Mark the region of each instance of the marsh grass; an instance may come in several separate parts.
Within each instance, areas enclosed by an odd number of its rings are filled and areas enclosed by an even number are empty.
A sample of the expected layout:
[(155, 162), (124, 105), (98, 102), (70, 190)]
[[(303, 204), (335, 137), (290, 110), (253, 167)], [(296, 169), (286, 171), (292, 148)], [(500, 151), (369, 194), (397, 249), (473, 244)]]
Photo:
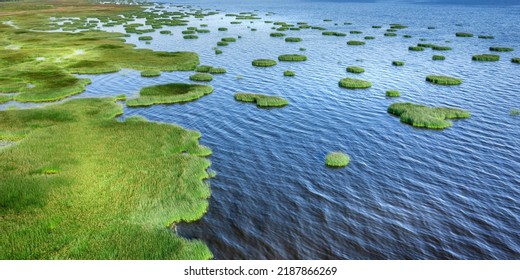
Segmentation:
[(195, 221), (207, 211), (210, 192), (209, 186), (203, 180), (209, 177), (206, 171), (211, 163), (203, 157), (211, 153), (210, 149), (199, 144), (200, 133), (169, 124), (148, 122), (140, 118), (128, 118), (123, 122), (115, 120), (115, 116), (123, 113), (122, 106), (108, 99), (77, 99), (64, 103), (36, 109), (0, 111), (0, 131), (14, 133), (25, 130), (24, 139), (17, 144), (3, 148), (0, 154), (0, 227), (2, 231), (0, 238), (0, 259), (209, 259), (213, 255), (202, 241), (191, 241), (175, 235), (167, 227), (173, 223)]
[(445, 60), (445, 56), (439, 55), (433, 55), (432, 58), (432, 60)]
[(285, 33), (275, 32), (274, 33), (270, 33), (270, 36), (273, 37), (282, 37), (287, 35)]
[(462, 79), (447, 76), (433, 75), (428, 75), (425, 80), (431, 83), (442, 85), (459, 85), (462, 83)]
[(472, 58), (473, 61), (498, 61), (500, 60), (500, 56), (499, 55), (489, 54), (480, 54), (478, 55), (473, 55)]
[(494, 39), (494, 36), (488, 35), (479, 35), (478, 38), (483, 39)]
[(490, 51), (501, 52), (510, 52), (514, 51), (514, 48), (506, 47), (501, 47), (493, 46), (489, 48)]
[(248, 102), (255, 103), (259, 107), (282, 107), (288, 105), (289, 103), (287, 100), (281, 97), (261, 94), (239, 92), (234, 95), (235, 100), (244, 102)]
[[(387, 32), (383, 34), (385, 35), (383, 36), (389, 37), (393, 37), (397, 36), (397, 33)], [(404, 36), (406, 36), (405, 34)]]
[(198, 73), (191, 75), (189, 78), (190, 80), (195, 81), (209, 82), (213, 80), (213, 76), (211, 74), (205, 73)]
[(145, 70), (140, 73), (141, 77), (156, 77), (161, 75), (161, 71), (157, 70)]
[(405, 64), (405, 62), (403, 61), (392, 61), (392, 65), (395, 66), (404, 66)]
[(373, 40), (376, 38), (373, 36), (365, 36), (364, 39), (367, 40)]
[(306, 61), (307, 59), (308, 58), (304, 55), (298, 54), (286, 54), (278, 56), (278, 60), (280, 61), (291, 62)]
[(415, 127), (418, 127), (432, 129), (444, 129), (451, 126), (453, 124), (447, 119), (461, 119), (470, 117), (470, 113), (467, 111), (459, 109), (446, 107), (431, 107), (410, 103), (395, 103), (388, 106), (387, 112), (400, 117), (401, 122), (409, 124)]
[(218, 43), (217, 41), (217, 46), (227, 46), (230, 44), (227, 42), (223, 41), (219, 41)]
[(359, 79), (348, 78), (344, 78), (339, 81), (338, 85), (341, 87), (349, 89), (366, 89), (371, 87), (372, 85), (372, 83), (371, 82)]
[(198, 36), (196, 35), (184, 35), (183, 38), (186, 39), (198, 39)]
[(286, 39), (285, 37), (285, 42), (300, 42), (303, 40), (299, 37), (287, 37)]
[(512, 116), (519, 116), (520, 114), (520, 109), (519, 109), (513, 108), (515, 109), (511, 109), (510, 114)]
[(456, 35), (456, 37), (473, 37), (474, 35), (472, 33), (462, 32), (457, 32)]
[(210, 74), (224, 74), (228, 71), (225, 68), (221, 67), (212, 67), (209, 71)]
[(419, 46), (410, 46), (409, 45), (408, 50), (413, 51), (424, 51), (424, 48)]
[(358, 46), (361, 45), (365, 45), (365, 43), (366, 42), (362, 41), (350, 40), (352, 41), (348, 41), (347, 44), (348, 45)]
[(219, 26), (218, 31), (226, 31), (229, 29), (225, 27), (220, 27)]
[(400, 97), (400, 92), (397, 90), (387, 90), (385, 94), (386, 94), (387, 97)]
[(270, 59), (256, 59), (252, 61), (252, 65), (254, 66), (261, 67), (269, 67), (274, 66), (278, 63), (274, 60)]
[(139, 39), (138, 40), (146, 41), (153, 40), (153, 37), (151, 36), (141, 36), (137, 38)]
[(350, 161), (350, 157), (346, 154), (342, 152), (332, 152), (327, 154), (325, 160), (325, 164), (330, 167), (344, 167), (348, 165)]
[(209, 65), (201, 65), (197, 66), (195, 70), (196, 72), (205, 73), (209, 72), (213, 67)]
[(169, 30), (163, 30), (159, 32), (161, 33), (159, 34), (171, 34), (173, 33)]
[(514, 57), (516, 58), (513, 58), (512, 57), (511, 62), (514, 63), (520, 64), (520, 57)]
[(347, 72), (354, 73), (358, 74), (361, 73), (365, 72), (364, 68), (357, 66), (348, 66), (346, 69)]
[(342, 37), (347, 35), (344, 33), (332, 31), (326, 31), (322, 32), (322, 35), (327, 36), (335, 36)]
[(288, 77), (292, 77), (295, 76), (295, 72), (293, 71), (288, 70), (284, 71), (283, 75)]
[(148, 106), (156, 104), (163, 104), (182, 103), (192, 101), (211, 93), (214, 89), (209, 85), (188, 84), (180, 83), (171, 83), (169, 84), (163, 84), (146, 87), (140, 90), (140, 96), (134, 99), (130, 99), (126, 101), (127, 106), (133, 107), (136, 106)]
[(220, 39), (222, 40), (220, 41), (225, 42), (229, 42), (227, 43), (232, 42), (236, 42), (237, 39), (233, 37), (225, 37)]
[(218, 55), (218, 54), (222, 54), (224, 52), (221, 50), (216, 48), (215, 50), (215, 54)]

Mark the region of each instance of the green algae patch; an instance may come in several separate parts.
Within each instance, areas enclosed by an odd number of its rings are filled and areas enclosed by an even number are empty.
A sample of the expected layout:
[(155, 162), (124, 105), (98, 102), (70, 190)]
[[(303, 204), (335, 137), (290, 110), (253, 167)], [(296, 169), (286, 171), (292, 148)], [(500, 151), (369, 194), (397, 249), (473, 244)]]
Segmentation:
[(213, 76), (211, 74), (205, 73), (197, 73), (190, 76), (189, 79), (193, 81), (197, 81), (208, 82), (213, 80)]
[(300, 42), (303, 40), (299, 37), (287, 37), (286, 39), (285, 37), (285, 42)]
[(355, 73), (357, 74), (365, 72), (364, 68), (357, 66), (348, 66), (346, 69), (347, 72), (351, 73)]
[(133, 107), (136, 106), (148, 106), (156, 104), (163, 104), (182, 103), (196, 100), (212, 92), (213, 88), (209, 85), (188, 84), (180, 83), (169, 83), (171, 84), (153, 85), (155, 86), (146, 87), (140, 90), (139, 97), (134, 99), (130, 99), (126, 101), (127, 106)]
[(408, 50), (413, 51), (424, 51), (424, 48), (419, 46), (410, 46), (409, 45)]
[(327, 154), (325, 160), (325, 164), (330, 167), (343, 167), (347, 166), (350, 162), (350, 157), (346, 154), (342, 152), (332, 152)]
[(387, 97), (400, 97), (400, 92), (397, 90), (387, 90), (385, 94), (386, 94)]
[(141, 77), (157, 77), (161, 75), (161, 71), (157, 70), (145, 70), (140, 73), (141, 75)]
[(514, 57), (516, 58), (513, 58), (512, 57), (511, 62), (514, 63), (520, 64), (520, 57)]
[(514, 48), (506, 47), (501, 47), (493, 46), (489, 48), (490, 51), (501, 52), (510, 52), (514, 51)]
[(372, 85), (372, 83), (371, 82), (359, 79), (348, 78), (344, 78), (339, 81), (339, 86), (344, 88), (351, 89), (366, 89), (371, 87)]
[(342, 37), (346, 36), (346, 34), (341, 32), (329, 31), (326, 31), (322, 32), (322, 35), (327, 36), (333, 36)]
[(489, 54), (480, 54), (478, 55), (473, 55), (472, 58), (473, 61), (498, 61), (500, 60), (500, 56), (499, 55)]
[(278, 56), (278, 60), (281, 61), (289, 62), (306, 61), (307, 59), (308, 58), (304, 55), (298, 54), (286, 54)]
[(376, 38), (373, 36), (365, 36), (364, 39), (367, 40), (373, 40)]
[(287, 77), (292, 77), (296, 75), (294, 71), (287, 70), (285, 71), (284, 71), (283, 75)]
[(252, 65), (258, 67), (269, 67), (274, 66), (278, 63), (274, 60), (270, 59), (256, 59), (252, 61)]
[(173, 33), (169, 30), (163, 30), (158, 33), (166, 35), (168, 35)]
[(445, 60), (445, 56), (439, 55), (433, 55), (432, 58), (432, 60)]
[(220, 27), (219, 26), (218, 31), (226, 31), (229, 29), (225, 27)]
[(185, 35), (184, 34), (183, 39), (198, 39), (198, 36), (196, 35)]
[(235, 100), (243, 102), (248, 102), (255, 103), (259, 107), (282, 107), (288, 105), (289, 103), (287, 100), (281, 97), (254, 93), (249, 93), (239, 92), (234, 95)]
[(174, 223), (199, 220), (208, 209), (209, 185), (203, 181), (209, 177), (207, 170), (211, 163), (203, 157), (210, 154), (212, 150), (199, 144), (200, 133), (169, 124), (148, 122), (142, 118), (129, 118), (125, 121), (118, 121), (114, 117), (123, 113), (122, 107), (112, 99), (78, 99), (37, 109), (0, 111), (0, 134), (24, 132), (24, 138), (15, 145), (9, 145), (0, 151), (0, 229), (1, 259), (208, 259), (213, 256), (207, 246), (201, 241), (189, 240), (178, 236), (168, 229)]
[(520, 109), (514, 109), (516, 108), (510, 110), (510, 115), (513, 116), (519, 116), (520, 114)]
[(348, 41), (347, 44), (348, 45), (358, 46), (361, 45), (365, 45), (365, 43), (366, 42), (362, 41), (350, 40), (352, 41)]
[(431, 83), (442, 85), (459, 85), (462, 83), (462, 79), (447, 76), (433, 75), (428, 75), (425, 80)]
[(473, 37), (474, 35), (472, 33), (462, 32), (457, 32), (456, 35), (456, 37)]
[(225, 37), (220, 40), (223, 42), (236, 42), (237, 39), (233, 37)]
[(495, 37), (491, 35), (479, 35), (478, 38), (483, 39), (494, 39)]
[(432, 107), (410, 103), (394, 103), (389, 106), (387, 112), (400, 117), (401, 122), (417, 127), (432, 129), (444, 129), (451, 126), (452, 122), (448, 119), (462, 119), (470, 117), (470, 113), (467, 111), (459, 109), (446, 107)]
[(404, 66), (405, 64), (405, 62), (401, 61), (392, 61), (392, 65), (395, 66)]

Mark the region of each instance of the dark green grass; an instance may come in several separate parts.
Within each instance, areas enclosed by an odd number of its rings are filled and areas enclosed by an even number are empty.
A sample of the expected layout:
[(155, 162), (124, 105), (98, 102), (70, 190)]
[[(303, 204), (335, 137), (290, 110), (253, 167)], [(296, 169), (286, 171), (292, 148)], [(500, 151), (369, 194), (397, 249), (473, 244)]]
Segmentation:
[(480, 54), (478, 55), (473, 55), (472, 58), (473, 61), (498, 61), (500, 60), (500, 56), (499, 55), (489, 54)]
[(161, 71), (157, 70), (145, 70), (140, 73), (142, 77), (156, 77), (161, 75)]
[(153, 40), (153, 37), (151, 36), (141, 36), (139, 37), (138, 38), (138, 39), (144, 41)]
[(173, 33), (169, 30), (164, 30), (160, 31), (160, 34), (169, 34)]
[(349, 89), (366, 89), (371, 87), (372, 85), (372, 83), (371, 82), (359, 79), (348, 78), (344, 78), (339, 81), (338, 85), (341, 87)]
[(282, 37), (287, 35), (285, 33), (275, 32), (274, 33), (270, 33), (270, 36), (273, 37)]
[(403, 35), (404, 38), (412, 38), (412, 36), (410, 35)]
[(198, 39), (198, 36), (196, 35), (184, 35), (183, 38), (186, 39)]
[(205, 73), (197, 73), (190, 76), (189, 79), (193, 81), (197, 81), (208, 82), (213, 80), (213, 76), (211, 74)]
[(398, 35), (395, 33), (387, 32), (383, 34), (385, 35), (383, 36), (390, 37), (394, 37)]
[(520, 114), (520, 109), (517, 109), (515, 108), (510, 110), (510, 115), (513, 116), (519, 116)]
[(445, 60), (445, 56), (439, 55), (433, 55), (432, 58), (432, 60)]
[(284, 71), (283, 75), (286, 76), (291, 77), (295, 76), (295, 72), (293, 71), (288, 70)]
[(472, 33), (462, 32), (457, 32), (456, 35), (456, 37), (473, 37), (474, 35)]
[(367, 40), (373, 40), (376, 38), (373, 36), (365, 36), (364, 39)]
[(259, 107), (282, 107), (288, 105), (289, 103), (287, 100), (281, 97), (275, 96), (271, 96), (262, 94), (248, 93), (239, 92), (234, 95), (235, 100), (245, 102), (250, 102), (255, 103)]
[(274, 66), (278, 63), (274, 60), (270, 59), (256, 59), (252, 61), (252, 65), (254, 66), (261, 67), (269, 67)]
[(197, 29), (196, 32), (199, 33), (210, 33), (210, 30), (208, 29)]
[(366, 72), (365, 71), (362, 67), (356, 66), (348, 66), (346, 69), (347, 72), (359, 74), (360, 73)]
[(79, 99), (38, 109), (0, 111), (0, 131), (4, 133), (25, 133), (23, 140), (2, 149), (0, 156), (0, 226), (0, 259), (124, 259), (128, 260), (149, 259), (208, 259), (213, 256), (205, 244), (199, 241), (191, 241), (174, 234), (169, 228), (172, 224), (197, 220), (207, 211), (210, 189), (203, 179), (210, 177), (206, 171), (211, 163), (203, 157), (212, 153), (209, 148), (199, 145), (200, 133), (169, 124), (153, 123), (134, 117), (122, 122), (114, 118), (123, 113), (122, 106), (108, 99)]
[(400, 92), (397, 90), (387, 90), (385, 94), (386, 94), (387, 97), (398, 97), (400, 96)]
[(230, 44), (227, 42), (223, 41), (219, 41), (218, 43), (217, 41), (217, 46), (227, 46)]
[(478, 38), (483, 39), (494, 39), (494, 36), (488, 35), (479, 35)]
[(348, 32), (351, 34), (360, 34), (364, 33), (361, 31), (353, 30)]
[(516, 58), (512, 58), (511, 61), (511, 62), (515, 63), (520, 64), (520, 57), (514, 57)]
[(365, 45), (365, 43), (366, 42), (362, 41), (350, 40), (352, 41), (348, 41), (347, 44), (348, 45), (358, 46), (361, 45)]
[(286, 54), (278, 56), (278, 60), (280, 61), (293, 62), (302, 61), (306, 61), (307, 59), (308, 58), (304, 55), (298, 54)]
[(348, 165), (350, 161), (350, 157), (346, 154), (342, 152), (332, 152), (327, 154), (325, 160), (325, 164), (330, 167), (344, 167)]
[(462, 83), (462, 79), (447, 76), (433, 75), (428, 75), (425, 80), (431, 83), (442, 85), (459, 85)]
[(161, 104), (182, 103), (192, 101), (200, 98), (212, 92), (213, 88), (209, 85), (186, 84), (180, 83), (172, 83), (166, 84), (152, 86), (141, 89), (139, 98), (134, 99), (130, 99), (126, 101), (127, 106), (148, 106), (156, 104)]
[(196, 33), (196, 31), (194, 30), (185, 30), (181, 32), (182, 34), (187, 35), (191, 35)]
[(237, 39), (233, 37), (225, 37), (220, 39), (222, 40), (220, 41), (225, 42), (236, 42)]
[(403, 61), (392, 61), (392, 65), (395, 66), (404, 66), (405, 64), (405, 62)]
[(322, 32), (322, 35), (327, 36), (335, 36), (342, 37), (347, 35), (344, 33), (332, 31), (326, 31)]
[(459, 109), (446, 107), (431, 107), (410, 103), (394, 103), (388, 107), (387, 112), (400, 117), (401, 122), (409, 124), (415, 127), (418, 127), (432, 129), (444, 129), (451, 126), (453, 124), (447, 119), (461, 119), (470, 117), (470, 113), (467, 111)]
[(219, 26), (218, 31), (226, 31), (229, 29), (225, 27), (220, 27)]
[(409, 45), (408, 50), (413, 51), (424, 51), (424, 48), (419, 46), (410, 46)]
[(215, 49), (215, 53), (216, 55), (224, 53), (223, 52), (223, 51), (219, 49)]
[(287, 37), (286, 39), (285, 37), (285, 42), (300, 42), (303, 40), (299, 37)]
[(210, 74), (224, 74), (228, 71), (225, 68), (221, 67), (212, 67), (209, 71)]
[(506, 47), (501, 47), (493, 46), (489, 48), (490, 51), (501, 52), (510, 52), (514, 51), (514, 48)]
[(452, 50), (452, 48), (448, 46), (443, 46), (433, 45), (432, 48), (433, 50), (442, 51), (447, 51)]

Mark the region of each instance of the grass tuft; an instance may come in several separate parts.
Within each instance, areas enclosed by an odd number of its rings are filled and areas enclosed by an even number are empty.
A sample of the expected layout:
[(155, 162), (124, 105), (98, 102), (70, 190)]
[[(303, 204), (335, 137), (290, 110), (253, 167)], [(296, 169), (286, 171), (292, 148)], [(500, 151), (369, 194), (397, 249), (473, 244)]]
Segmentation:
[(198, 73), (191, 75), (189, 78), (190, 80), (195, 81), (209, 82), (213, 80), (213, 76), (211, 74), (205, 73)]
[(372, 85), (372, 83), (368, 81), (358, 79), (348, 78), (344, 78), (339, 81), (339, 86), (344, 88), (351, 89), (366, 89), (371, 87)]
[(278, 60), (281, 61), (287, 61), (291, 62), (302, 61), (306, 61), (307, 59), (308, 58), (304, 55), (298, 54), (286, 54), (278, 56)]
[(252, 61), (252, 65), (254, 66), (261, 67), (269, 67), (274, 66), (278, 63), (274, 60), (270, 59), (256, 59)]
[(500, 56), (499, 55), (489, 54), (480, 54), (478, 55), (473, 55), (472, 58), (473, 61), (498, 61), (500, 60)]
[(301, 42), (302, 40), (301, 38), (297, 37), (287, 37), (286, 39), (285, 37), (285, 42)]
[(404, 66), (405, 64), (405, 62), (401, 61), (392, 61), (392, 65), (397, 66)]
[(365, 45), (365, 42), (364, 41), (360, 41), (350, 40), (352, 41), (348, 41), (347, 44), (348, 45), (354, 45), (356, 46), (361, 45)]
[(387, 90), (386, 92), (386, 96), (389, 97), (398, 97), (400, 96), (400, 92), (397, 90)]
[(445, 56), (439, 55), (433, 55), (432, 58), (432, 60), (445, 60)]
[(499, 47), (493, 46), (489, 48), (490, 51), (501, 52), (510, 52), (514, 51), (514, 48), (506, 47)]
[(346, 69), (347, 72), (354, 73), (358, 74), (361, 73), (365, 72), (364, 68), (357, 66), (348, 66)]
[(161, 75), (161, 71), (157, 70), (145, 70), (141, 72), (141, 77), (156, 77)]
[(453, 124), (447, 119), (461, 119), (470, 117), (470, 113), (467, 111), (459, 109), (446, 107), (431, 107), (410, 103), (394, 103), (389, 106), (387, 112), (400, 117), (401, 122), (417, 127), (432, 129), (443, 129), (451, 126)]
[(520, 57), (514, 57), (516, 58), (512, 58), (511, 61), (511, 62), (515, 63), (520, 64)]
[(457, 32), (456, 35), (456, 37), (472, 37), (475, 36), (471, 33), (461, 32)]
[(131, 107), (136, 106), (148, 106), (156, 104), (163, 104), (182, 103), (192, 101), (200, 98), (210, 93), (214, 90), (211, 86), (207, 85), (186, 84), (180, 83), (171, 83), (169, 84), (155, 85), (141, 89), (139, 98), (127, 100), (126, 104)]
[(346, 154), (341, 152), (331, 152), (326, 155), (325, 162), (327, 166), (332, 167), (344, 167), (348, 165), (350, 161), (350, 157)]
[(446, 76), (432, 75), (428, 75), (425, 80), (431, 83), (442, 85), (459, 85), (462, 83), (462, 79)]
[(283, 75), (286, 76), (291, 77), (295, 76), (295, 72), (293, 71), (288, 70), (284, 71)]
[(281, 107), (285, 106), (289, 104), (287, 100), (281, 97), (276, 96), (272, 96), (261, 94), (249, 93), (239, 92), (234, 95), (235, 100), (245, 102), (249, 102), (256, 103), (258, 107)]

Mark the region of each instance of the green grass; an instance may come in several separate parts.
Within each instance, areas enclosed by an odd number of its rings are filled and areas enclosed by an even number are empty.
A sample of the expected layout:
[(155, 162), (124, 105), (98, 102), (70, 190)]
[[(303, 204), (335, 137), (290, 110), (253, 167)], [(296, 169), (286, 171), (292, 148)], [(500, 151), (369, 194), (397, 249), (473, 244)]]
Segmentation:
[(344, 33), (332, 31), (326, 31), (322, 32), (322, 35), (327, 36), (333, 36), (342, 37), (347, 35)]
[(194, 30), (185, 30), (181, 32), (182, 34), (187, 35), (191, 35), (196, 33), (196, 31)]
[(285, 37), (285, 42), (300, 42), (303, 40), (299, 37), (287, 37), (286, 39)]
[(339, 86), (344, 88), (351, 89), (366, 89), (371, 87), (372, 85), (372, 83), (368, 81), (358, 79), (348, 78), (344, 78), (339, 81)]
[(223, 51), (219, 49), (215, 49), (215, 53), (216, 55), (224, 53), (223, 52)]
[(256, 59), (252, 61), (252, 65), (254, 66), (261, 67), (269, 67), (274, 66), (278, 63), (274, 60), (270, 59)]
[(347, 44), (348, 45), (365, 45), (365, 43), (366, 42), (362, 41), (350, 40), (352, 41), (348, 41)]
[(224, 68), (220, 67), (212, 67), (209, 71), (210, 74), (224, 74), (228, 71)]
[(392, 65), (397, 66), (404, 66), (405, 64), (405, 62), (401, 61), (392, 61)]
[(218, 43), (217, 41), (217, 46), (227, 46), (230, 44), (227, 42), (223, 41), (219, 41)]
[(199, 81), (208, 82), (213, 80), (213, 76), (211, 74), (205, 73), (197, 73), (190, 76), (189, 79), (193, 81)]
[(346, 69), (347, 72), (354, 73), (358, 74), (361, 73), (365, 72), (364, 68), (357, 66), (348, 66)]
[[(394, 37), (398, 35), (395, 33), (390, 32), (386, 32), (385, 34), (384, 32), (384, 36), (389, 37)], [(404, 36), (406, 36), (405, 34)]]
[(293, 71), (288, 70), (284, 71), (283, 75), (288, 77), (292, 77), (295, 76), (295, 72)]
[(351, 34), (360, 34), (364, 33), (361, 31), (353, 30), (348, 32)]
[(139, 39), (138, 40), (146, 41), (153, 40), (153, 37), (151, 36), (141, 36), (137, 38)]
[(373, 40), (376, 38), (373, 36), (365, 36), (364, 39), (367, 40)]
[(12, 100), (13, 98), (12, 96), (0, 95), (0, 104), (8, 102)]
[(500, 60), (500, 56), (499, 55), (489, 54), (480, 54), (478, 55), (473, 55), (472, 58), (473, 61), (498, 61)]
[(459, 85), (462, 83), (462, 79), (447, 76), (433, 75), (428, 75), (425, 80), (431, 83), (442, 85)]
[(161, 71), (157, 70), (145, 70), (141, 72), (141, 77), (156, 77), (161, 75)]
[(331, 152), (326, 155), (325, 162), (327, 166), (332, 167), (344, 167), (348, 165), (350, 161), (350, 157), (346, 154), (342, 152)]
[(387, 112), (400, 117), (401, 122), (417, 127), (432, 129), (443, 129), (451, 126), (453, 124), (447, 119), (461, 119), (470, 117), (470, 113), (467, 111), (459, 109), (446, 107), (431, 107), (410, 103), (394, 103), (389, 106)]
[(494, 36), (488, 35), (479, 35), (478, 38), (483, 39), (494, 39)]
[(400, 96), (400, 92), (397, 90), (387, 90), (386, 92), (386, 96), (389, 97), (398, 97)]
[(511, 61), (511, 62), (515, 63), (520, 64), (520, 57), (514, 57), (516, 58), (512, 58)]
[(475, 36), (471, 33), (461, 32), (457, 32), (456, 35), (456, 37), (472, 37)]
[(275, 96), (271, 96), (262, 94), (250, 93), (239, 92), (234, 95), (235, 100), (244, 102), (248, 102), (255, 103), (259, 107), (282, 107), (288, 105), (289, 103), (287, 100), (281, 97)]
[(433, 50), (442, 51), (447, 51), (452, 50), (452, 48), (448, 46), (443, 46), (433, 45), (432, 48)]
[(499, 47), (493, 46), (489, 48), (490, 51), (501, 52), (510, 52), (514, 51), (514, 48), (506, 47)]
[(439, 55), (433, 55), (432, 58), (432, 60), (445, 60), (445, 56)]
[(163, 104), (182, 103), (192, 101), (211, 93), (214, 89), (209, 85), (187, 84), (181, 83), (172, 83), (168, 84), (157, 85), (146, 87), (140, 90), (140, 96), (137, 98), (127, 100), (126, 104), (131, 107), (138, 106), (148, 106), (156, 104)]
[(520, 109), (511, 109), (510, 114), (512, 116), (519, 116), (520, 114)]
[(225, 42), (236, 42), (237, 39), (233, 37), (225, 37), (220, 39), (222, 40), (220, 41)]
[(209, 259), (213, 255), (202, 241), (191, 241), (176, 235), (169, 229), (170, 225), (183, 221), (193, 221), (198, 219), (207, 211), (210, 189), (203, 179), (210, 177), (206, 171), (211, 163), (203, 157), (211, 153), (209, 148), (199, 145), (198, 140), (201, 136), (199, 132), (186, 130), (174, 125), (150, 122), (134, 117), (122, 122), (113, 118), (123, 113), (122, 106), (115, 103), (113, 99), (76, 99), (68, 102), (37, 109), (0, 111), (0, 132), (5, 133), (24, 133), (23, 139), (16, 144), (5, 147), (0, 153), (0, 226), (2, 233), (0, 237), (0, 259)]
[(225, 27), (220, 27), (219, 26), (218, 31), (226, 31), (229, 29)]
[(196, 72), (205, 73), (209, 72), (213, 67), (209, 65), (201, 65), (197, 66), (195, 70)]
[(410, 46), (409, 45), (408, 50), (413, 51), (424, 51), (424, 48), (419, 46)]
[(184, 34), (183, 39), (198, 39), (198, 36), (196, 35), (185, 35)]
[(159, 34), (171, 34), (173, 33), (169, 30), (163, 30), (159, 32), (161, 33)]
[(291, 62), (302, 61), (306, 61), (307, 59), (308, 58), (304, 55), (296, 54), (286, 54), (278, 56), (278, 60), (281, 61)]
[(273, 37), (281, 37), (286, 36), (286, 34), (278, 32), (273, 32), (275, 33), (270, 33), (270, 36)]

